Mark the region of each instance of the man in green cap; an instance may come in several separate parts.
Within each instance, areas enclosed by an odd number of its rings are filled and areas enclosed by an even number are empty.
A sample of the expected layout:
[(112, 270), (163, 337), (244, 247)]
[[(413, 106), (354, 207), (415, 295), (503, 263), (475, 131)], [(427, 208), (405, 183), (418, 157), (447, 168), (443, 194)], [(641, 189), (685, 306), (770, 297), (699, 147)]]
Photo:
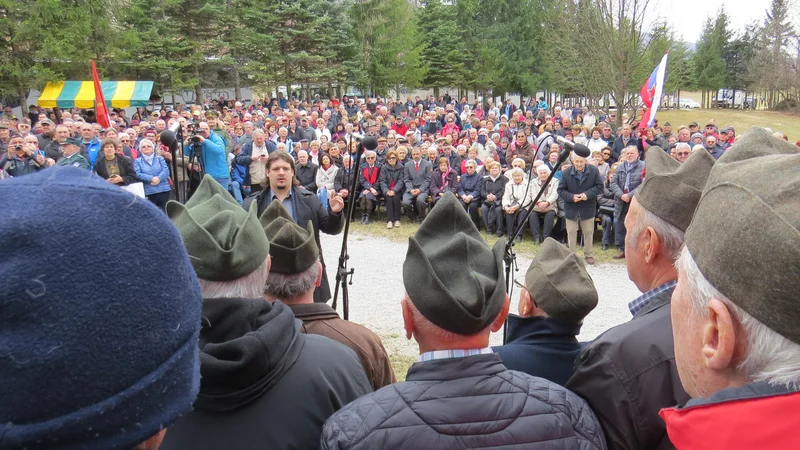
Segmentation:
[(82, 143), (80, 139), (72, 137), (69, 137), (59, 144), (63, 155), (56, 164), (58, 166), (72, 166), (90, 170), (89, 163), (80, 153)]
[(387, 386), (348, 405), (326, 421), (321, 440), (322, 449), (457, 449), (513, 447), (531, 449), (560, 448), (605, 449), (602, 431), (590, 408), (577, 395), (547, 380), (507, 369), (488, 345), (490, 333), (501, 329), (510, 307), (504, 284), (503, 266), (504, 240), (500, 240), (490, 249), (457, 198), (448, 192), (410, 240), (402, 275), (407, 293), (401, 304), (407, 337), (416, 339), (420, 350), (419, 361), (410, 368), (405, 382)]
[(696, 152), (682, 165), (660, 148), (653, 146), (647, 150), (647, 174), (631, 201), (626, 218), (625, 259), (629, 277), (643, 294), (628, 304), (633, 320), (611, 329), (597, 338), (585, 348), (577, 359), (575, 371), (566, 386), (586, 399), (602, 423), (610, 449), (672, 449), (663, 421), (657, 415), (661, 408), (683, 403), (689, 398), (680, 383), (675, 362), (670, 315), (670, 300), (678, 277), (674, 265), (684, 241), (684, 236), (714, 163), (708, 152)]
[(531, 263), (525, 275), (513, 282), (520, 288), (519, 315), (509, 315), (507, 327), (507, 341), (505, 345), (494, 347), (494, 351), (500, 354), (506, 367), (547, 379), (563, 387), (572, 374), (575, 360), (583, 346), (577, 339), (584, 319), (597, 305), (598, 295), (592, 279), (585, 267), (583, 260), (572, 251), (552, 238), (548, 238), (542, 244), (538, 253)]
[(192, 412), (180, 419), (168, 431), (162, 450), (244, 448), (317, 448), (323, 422), (339, 408), (372, 390), (359, 360), (350, 349), (325, 337), (302, 334), (300, 323), (284, 303), (263, 300), (263, 289), (270, 269), (269, 242), (253, 208), (249, 212), (242, 209), (229, 193), (207, 174), (186, 206), (174, 201), (167, 203), (166, 212), (182, 237), (203, 293), (202, 326), (200, 334), (200, 391)]
[(320, 285), (322, 278), (322, 266), (319, 260), (319, 251), (314, 238), (313, 228), (310, 223), (304, 228), (295, 223), (284, 207), (278, 202), (272, 202), (259, 219), (270, 242), (270, 254), (273, 265), (264, 288), (264, 298), (268, 300), (278, 300), (290, 307), (295, 316), (303, 322), (302, 332), (328, 337), (352, 349), (358, 357), (374, 389), (378, 389), (396, 381), (388, 356), (379, 337), (361, 325), (341, 319), (335, 310), (325, 303), (313, 303), (314, 289)]
[(800, 447), (797, 428), (800, 405), (800, 314), (800, 204), (796, 193), (800, 182), (800, 149), (771, 135), (763, 128), (754, 128), (740, 138), (717, 162), (712, 171), (686, 236), (686, 244), (677, 260), (678, 284), (672, 296), (672, 319), (676, 361), (682, 384), (692, 398), (684, 407), (664, 409), (661, 413), (673, 444), (679, 449), (787, 449)]

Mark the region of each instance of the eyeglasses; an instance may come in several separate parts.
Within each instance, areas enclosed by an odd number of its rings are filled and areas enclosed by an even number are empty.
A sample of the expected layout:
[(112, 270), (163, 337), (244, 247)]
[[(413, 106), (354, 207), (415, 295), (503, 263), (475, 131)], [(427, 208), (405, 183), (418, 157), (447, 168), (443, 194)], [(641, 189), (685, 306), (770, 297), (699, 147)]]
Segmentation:
[(525, 275), (522, 275), (518, 277), (514, 279), (513, 278), (513, 283), (517, 286), (522, 289), (527, 289), (525, 285)]
[(387, 160), (394, 160), (398, 158), (395, 157), (391, 157), (387, 158)]
[(687, 156), (691, 153), (689, 152), (677, 152), (676, 154), (679, 156)]
[(377, 158), (374, 157), (368, 157), (365, 159), (371, 160), (372, 159), (373, 160)]
[(605, 156), (611, 156), (611, 153), (605, 152), (603, 152), (602, 155)]

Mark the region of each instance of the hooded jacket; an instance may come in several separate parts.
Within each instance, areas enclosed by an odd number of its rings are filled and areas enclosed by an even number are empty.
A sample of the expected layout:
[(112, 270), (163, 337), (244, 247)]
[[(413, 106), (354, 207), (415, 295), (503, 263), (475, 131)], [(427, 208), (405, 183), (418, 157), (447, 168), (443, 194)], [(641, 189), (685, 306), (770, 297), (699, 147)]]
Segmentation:
[(220, 298), (204, 299), (200, 348), (201, 387), (193, 411), (170, 426), (161, 450), (195, 449), (312, 449), (317, 448), (322, 427), (327, 418), (346, 404), (372, 391), (370, 384), (358, 359), (352, 350), (325, 337), (300, 333), (302, 324), (284, 303), (253, 299)]

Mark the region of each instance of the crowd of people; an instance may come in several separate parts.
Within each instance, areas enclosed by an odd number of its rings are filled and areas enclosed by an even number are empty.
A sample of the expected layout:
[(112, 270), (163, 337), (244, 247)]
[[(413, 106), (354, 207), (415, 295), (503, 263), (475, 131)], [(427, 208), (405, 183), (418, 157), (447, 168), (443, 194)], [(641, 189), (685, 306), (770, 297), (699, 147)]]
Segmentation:
[[(31, 136), (4, 138), (16, 163), (41, 166), (0, 181), (0, 380), (0, 448), (207, 449), (315, 448), (332, 449), (506, 448), (559, 449), (719, 449), (796, 448), (800, 443), (793, 433), (800, 405), (799, 279), (797, 172), (800, 149), (764, 128), (752, 128), (718, 156), (706, 146), (680, 158), (681, 145), (632, 144), (631, 128), (621, 129), (622, 145), (608, 147), (616, 170), (574, 155), (558, 181), (548, 183), (550, 156), (523, 134), (514, 149), (468, 147), (478, 155), (458, 161), (441, 129), (427, 148), (435, 158), (422, 159), (422, 143), (410, 136), (367, 153), (356, 174), (347, 140), (344, 152), (291, 146), (252, 126), (252, 143), (232, 142), (213, 115), (186, 133), (186, 176), (173, 182), (192, 193), (188, 201), (139, 199), (115, 186), (141, 180), (139, 165), (157, 165), (167, 152), (151, 134), (166, 130), (169, 120), (130, 139), (139, 145), (90, 149), (85, 138), (62, 132), (42, 153), (24, 146)], [(398, 320), (419, 347), (419, 359), (399, 383), (381, 339), (366, 327), (342, 320), (326, 301), (331, 297), (318, 233), (340, 233), (345, 202), (359, 200), (366, 216), (379, 201), (411, 194), (412, 203), (386, 204), (398, 220), (402, 210), (424, 219), (409, 243), (401, 274), (405, 291)], [(598, 304), (598, 294), (588, 270), (591, 243), (580, 258), (574, 251), (578, 228), (586, 235), (597, 214), (597, 202), (621, 243), (629, 278), (643, 294), (628, 303), (632, 318), (585, 344), (577, 340), (584, 319)], [(504, 272), (504, 238), (489, 247), (479, 226), (516, 224), (535, 219), (542, 242), (524, 276), (512, 281), (521, 291), (517, 314), (511, 313)], [(344, 172), (363, 181), (360, 192), (349, 193), (346, 183), (309, 187), (303, 173), (315, 158), (327, 172), (340, 156)], [(570, 246), (545, 235), (562, 198)], [(241, 186), (251, 188), (237, 197), (229, 167), (246, 166)], [(524, 216), (528, 186), (544, 193), (528, 218)], [(489, 347), (489, 335), (507, 323), (507, 339), (503, 346)], [(459, 126), (446, 106), (444, 131)], [(364, 112), (368, 131), (380, 136), (378, 125)], [(220, 110), (223, 121), (241, 106)], [(485, 201), (478, 208), (471, 202), (485, 191)], [(87, 227), (106, 239), (87, 239)], [(353, 122), (343, 128), (357, 140)], [(301, 129), (311, 117), (300, 113)], [(399, 150), (410, 147), (405, 164)], [(264, 179), (253, 185), (252, 173)]]
[[(112, 111), (110, 129), (93, 122), (93, 112), (61, 111), (59, 115), (33, 107), (22, 121), (8, 110), (0, 118), (0, 176), (19, 176), (57, 165), (86, 167), (116, 185), (142, 183), (146, 197), (163, 209), (168, 199), (184, 191), (190, 196), (206, 173), (225, 186), (239, 203), (268, 187), (266, 160), (271, 153), (282, 150), (293, 157), (299, 185), (318, 196), (324, 207), (334, 194), (358, 203), (361, 224), (369, 224), (382, 207), (387, 229), (401, 227), (404, 216), (418, 224), (447, 192), (455, 193), (479, 230), (521, 241), (527, 230), (536, 245), (551, 236), (575, 249), (581, 232), (586, 261), (591, 265), (594, 230), (602, 228), (602, 248), (617, 247), (617, 258), (624, 258), (625, 219), (631, 198), (645, 173), (645, 149), (657, 145), (679, 162), (703, 148), (717, 160), (737, 138), (734, 127), (718, 127), (712, 119), (702, 130), (696, 122), (674, 128), (670, 123), (642, 129), (624, 113), (618, 129), (616, 113), (555, 105), (533, 98), (519, 107), (509, 100), (501, 104), (455, 101), (447, 94), (440, 98), (391, 99), (350, 97), (306, 100), (280, 97), (246, 106), (240, 102), (209, 100), (201, 105), (175, 105), (155, 111), (140, 108), (129, 118), (124, 110)], [(179, 121), (186, 144), (176, 157), (158, 140), (163, 131), (174, 126)], [(557, 168), (557, 162), (563, 147), (556, 138), (587, 145), (592, 154), (587, 159), (576, 155)], [(354, 163), (359, 140), (368, 135), (378, 138), (378, 147)], [(553, 181), (532, 209), (528, 208), (553, 170)]]

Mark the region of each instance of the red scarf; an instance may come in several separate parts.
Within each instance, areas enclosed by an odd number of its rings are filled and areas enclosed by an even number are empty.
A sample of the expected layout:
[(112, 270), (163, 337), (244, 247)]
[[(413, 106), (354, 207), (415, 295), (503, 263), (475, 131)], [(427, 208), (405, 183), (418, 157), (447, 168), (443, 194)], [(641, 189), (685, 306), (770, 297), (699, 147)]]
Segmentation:
[[(368, 183), (372, 185), (376, 184), (378, 177), (379, 171), (377, 166), (370, 168), (369, 166), (365, 166), (363, 170), (363, 174)], [(372, 169), (372, 173), (370, 175), (370, 169)]]

